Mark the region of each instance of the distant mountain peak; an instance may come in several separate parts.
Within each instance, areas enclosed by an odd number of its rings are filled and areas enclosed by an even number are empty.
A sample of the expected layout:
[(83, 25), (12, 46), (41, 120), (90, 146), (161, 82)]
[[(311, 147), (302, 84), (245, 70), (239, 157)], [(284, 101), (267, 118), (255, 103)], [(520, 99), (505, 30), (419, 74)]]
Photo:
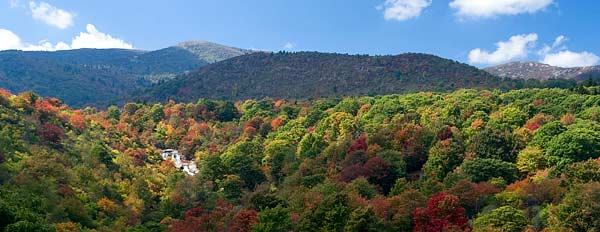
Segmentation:
[[(503, 65), (523, 65), (533, 67), (553, 67), (550, 65), (539, 62), (533, 61), (516, 61), (514, 62), (510, 62)], [(500, 66), (502, 66), (501, 64)]]
[[(204, 40), (188, 40), (190, 41), (185, 41), (181, 42), (176, 45), (178, 47), (186, 48), (187, 47), (200, 45), (211, 44), (217, 44), (212, 42)], [(223, 45), (222, 45), (220, 46), (225, 46)]]
[(558, 67), (534, 61), (520, 61), (516, 62), (512, 62), (491, 67), (485, 68), (484, 70), (494, 75), (505, 78), (520, 79), (535, 79), (539, 80), (558, 79), (572, 79), (581, 80), (593, 76), (597, 76), (600, 72), (600, 66), (566, 68)]
[(202, 40), (191, 40), (189, 41), (185, 41), (178, 44), (174, 47), (182, 48), (194, 54), (200, 59), (210, 63), (218, 62), (224, 60), (234, 57), (251, 53), (254, 51), (232, 47), (208, 41)]

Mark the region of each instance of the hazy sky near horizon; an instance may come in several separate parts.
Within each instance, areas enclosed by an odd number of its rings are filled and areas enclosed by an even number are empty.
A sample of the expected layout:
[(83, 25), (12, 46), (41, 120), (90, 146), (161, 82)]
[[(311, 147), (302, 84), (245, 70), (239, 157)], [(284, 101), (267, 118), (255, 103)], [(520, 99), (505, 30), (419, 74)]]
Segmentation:
[(242, 48), (276, 51), (280, 50), (333, 52), (356, 54), (377, 54), (384, 55), (411, 52), (429, 53), (483, 67), (518, 60), (533, 60), (564, 67), (595, 65), (600, 64), (600, 33), (598, 29), (600, 18), (600, 1), (586, 0), (350, 0), (199, 0), (193, 1), (87, 0), (83, 1), (53, 0), (36, 1), (18, 0), (0, 0), (0, 27), (0, 50), (16, 49), (25, 50), (57, 50), (89, 47), (102, 48), (112, 47), (154, 50), (170, 46), (186, 40), (205, 40)]

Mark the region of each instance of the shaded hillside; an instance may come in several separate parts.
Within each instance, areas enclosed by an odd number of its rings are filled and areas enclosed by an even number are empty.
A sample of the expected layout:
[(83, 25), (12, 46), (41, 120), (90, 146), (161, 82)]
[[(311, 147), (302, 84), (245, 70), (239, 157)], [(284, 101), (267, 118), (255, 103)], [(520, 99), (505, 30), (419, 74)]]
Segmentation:
[[(148, 86), (152, 83), (171, 78), (189, 71), (196, 70), (214, 61), (243, 54), (242, 49), (238, 49), (240, 53), (233, 53), (237, 49), (210, 43), (211, 50), (192, 49), (178, 46), (169, 47), (155, 51), (147, 51), (116, 49), (82, 49), (51, 52), (29, 51), (0, 51), (0, 87), (8, 89), (14, 92), (19, 92), (32, 90), (44, 96), (57, 97), (74, 106), (90, 105), (109, 102), (113, 99), (118, 99), (135, 91)], [(204, 55), (211, 59), (203, 59)]]
[(559, 79), (569, 79), (582, 80), (595, 77), (600, 75), (600, 66), (565, 68), (558, 67), (536, 62), (512, 62), (510, 63), (504, 64), (492, 67), (486, 68), (484, 70), (494, 75), (501, 77), (516, 79), (534, 79), (538, 80)]
[(198, 98), (233, 99), (261, 98), (265, 97), (284, 98), (314, 98), (321, 97), (401, 93), (420, 91), (443, 91), (461, 88), (496, 87), (501, 86), (502, 80), (474, 67), (431, 55), (421, 54), (406, 54), (395, 56), (377, 56), (333, 54), (312, 52), (300, 52), (298, 53), (255, 53), (230, 59), (207, 66), (196, 72), (156, 86), (146, 91), (143, 98), (147, 100), (163, 100), (169, 98), (183, 101), (194, 100)]
[(44, 96), (58, 97), (62, 99), (66, 102), (76, 106), (112, 99), (135, 90), (137, 87), (150, 85), (148, 82), (130, 73), (126, 73), (107, 65), (85, 65), (69, 63), (42, 56), (42, 53), (28, 53), (15, 51), (0, 52), (0, 87), (8, 89), (14, 92), (22, 92), (32, 90)]

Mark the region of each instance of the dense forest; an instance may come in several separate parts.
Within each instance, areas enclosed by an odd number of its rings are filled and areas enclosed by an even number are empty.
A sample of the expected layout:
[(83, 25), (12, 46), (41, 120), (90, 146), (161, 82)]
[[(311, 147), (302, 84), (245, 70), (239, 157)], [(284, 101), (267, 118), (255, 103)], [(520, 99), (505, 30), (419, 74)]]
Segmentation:
[(116, 49), (82, 49), (51, 52), (35, 51), (0, 51), (0, 86), (15, 93), (30, 91), (45, 97), (54, 97), (73, 107), (94, 106), (104, 108), (112, 104), (122, 105), (129, 101), (157, 102), (170, 99), (180, 102), (189, 102), (202, 98), (228, 100), (260, 99), (266, 97), (278, 99), (313, 99), (326, 97), (359, 96), (411, 93), (422, 91), (444, 92), (464, 88), (509, 90), (526, 87), (570, 87), (576, 84), (576, 80), (554, 79), (544, 81), (503, 79), (469, 65), (427, 54), (405, 54), (394, 56), (349, 55), (317, 52), (279, 53), (256, 52), (234, 48), (203, 41), (191, 41), (155, 51), (147, 51)]
[(149, 86), (153, 83), (163, 80), (167, 80), (189, 71), (193, 71), (211, 63), (252, 52), (248, 50), (239, 49), (203, 41), (191, 41), (155, 51), (148, 51), (121, 49), (80, 49), (49, 52), (43, 51), (20, 51), (14, 50), (0, 51), (0, 86), (14, 92), (33, 91), (43, 96), (58, 98), (72, 106), (79, 107), (92, 105), (99, 106), (107, 106), (109, 102), (118, 100), (122, 97)]
[(561, 87), (574, 85), (575, 80), (548, 80), (544, 82), (537, 80), (521, 80), (499, 78), (475, 67), (455, 61), (428, 54), (409, 53), (393, 56), (348, 55), (344, 54), (312, 52), (281, 52), (275, 53), (257, 52), (250, 54), (236, 57), (206, 66), (197, 71), (154, 86), (143, 90), (141, 94), (135, 94), (130, 100), (157, 101), (173, 100), (189, 102), (201, 98), (228, 100), (236, 100), (259, 99), (267, 97), (278, 99), (302, 99), (330, 97), (379, 95), (413, 93), (421, 91), (433, 91), (437, 92), (452, 91), (462, 88), (489, 89), (499, 89), (506, 90), (527, 87)]
[[(460, 90), (449, 93), (428, 92), (370, 97), (329, 98), (303, 101), (268, 99), (232, 102), (197, 99), (192, 103), (165, 102), (153, 104), (131, 103), (101, 111), (94, 108), (73, 109), (54, 98), (43, 98), (31, 92), (14, 95), (4, 90), (0, 91), (0, 230), (9, 231), (420, 231), (600, 231), (600, 96), (596, 87), (578, 86), (572, 89), (525, 89), (508, 91)], [(171, 160), (163, 161), (160, 155), (162, 149), (178, 149), (187, 159), (196, 160), (200, 172), (192, 177), (174, 167)]]

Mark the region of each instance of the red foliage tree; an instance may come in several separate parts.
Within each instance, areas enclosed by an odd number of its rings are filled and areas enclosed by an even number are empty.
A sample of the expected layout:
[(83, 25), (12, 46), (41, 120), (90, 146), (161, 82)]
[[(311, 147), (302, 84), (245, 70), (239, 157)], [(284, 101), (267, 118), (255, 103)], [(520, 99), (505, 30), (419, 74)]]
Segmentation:
[(69, 121), (73, 128), (78, 129), (76, 130), (82, 131), (86, 129), (87, 125), (86, 126), (86, 121), (84, 116), (80, 110), (77, 110), (73, 111), (69, 118)]
[(359, 150), (358, 151), (354, 151), (347, 154), (346, 155), (342, 163), (343, 166), (346, 167), (357, 164), (359, 165), (363, 165), (368, 159), (367, 153), (365, 151)]
[(395, 149), (400, 150), (407, 163), (407, 171), (411, 172), (420, 170), (423, 164), (426, 162), (430, 144), (435, 135), (431, 133), (425, 128), (419, 125), (411, 123), (408, 123), (396, 132), (394, 139), (394, 145)]
[(62, 104), (59, 99), (53, 98), (47, 98), (45, 99), (38, 99), (34, 104), (34, 108), (39, 111), (49, 114), (55, 114), (59, 111)]
[(227, 221), (229, 213), (233, 210), (233, 205), (230, 204), (222, 200), (218, 200), (217, 205), (213, 210), (209, 212), (205, 212), (201, 207), (193, 208), (187, 211), (183, 220), (174, 220), (171, 225), (169, 231), (176, 232), (193, 232), (216, 231), (225, 231), (227, 227)]
[(344, 168), (340, 174), (340, 180), (345, 182), (349, 182), (361, 176), (363, 176), (366, 174), (366, 170), (360, 165), (356, 164), (348, 167)]
[(1, 88), (0, 89), (0, 96), (7, 98), (8, 98), (13, 95), (12, 94), (10, 91), (9, 91), (5, 89)]
[(369, 204), (372, 208), (377, 216), (384, 220), (391, 220), (393, 216), (393, 209), (391, 203), (391, 201), (387, 198), (383, 196), (379, 196), (367, 202), (369, 203)]
[(451, 138), (452, 138), (453, 135), (452, 128), (453, 127), (447, 126), (439, 132), (437, 136), (439, 140), (443, 141), (444, 140)]
[(367, 151), (368, 147), (367, 142), (367, 136), (364, 134), (359, 137), (359, 138), (352, 142), (352, 143), (347, 152), (347, 154), (349, 154), (355, 151)]
[(553, 120), (552, 116), (547, 115), (543, 114), (537, 114), (526, 122), (524, 126), (527, 129), (532, 132), (534, 132), (540, 127), (548, 122), (552, 121)]
[(434, 195), (428, 200), (426, 208), (416, 208), (413, 215), (414, 219), (414, 232), (431, 232), (454, 231), (472, 231), (468, 224), (468, 219), (465, 218), (465, 209), (460, 206), (459, 199), (457, 196), (447, 194), (442, 192)]
[(137, 166), (143, 166), (145, 165), (145, 161), (147, 157), (147, 154), (145, 150), (143, 149), (135, 149), (137, 150), (133, 150), (130, 155), (134, 158), (134, 164)]
[(258, 215), (257, 211), (251, 210), (241, 210), (234, 216), (233, 221), (231, 226), (229, 229), (230, 232), (248, 232), (252, 231), (252, 226), (256, 224), (257, 222), (257, 215)]
[(394, 184), (396, 179), (397, 175), (393, 167), (387, 162), (382, 158), (377, 156), (370, 159), (364, 164), (363, 168), (364, 168), (367, 180), (372, 184), (378, 185), (383, 191), (383, 193), (388, 193)]
[(448, 193), (455, 195), (460, 196), (460, 202), (463, 207), (467, 210), (467, 214), (472, 215), (476, 215), (479, 211), (484, 205), (486, 198), (494, 194), (498, 193), (503, 190), (487, 182), (473, 183), (467, 180), (461, 180), (448, 190)]
[(185, 213), (185, 218), (188, 219), (186, 218), (198, 217), (202, 215), (202, 211), (203, 211), (201, 207), (196, 207), (189, 210)]
[(41, 125), (41, 126), (38, 133), (42, 138), (43, 140), (54, 143), (59, 143), (61, 139), (65, 136), (65, 132), (59, 127), (55, 125), (47, 123), (45, 123)]
[(282, 118), (280, 117), (278, 117), (272, 120), (270, 125), (271, 125), (273, 131), (279, 130), (278, 129), (283, 123), (284, 122)]

